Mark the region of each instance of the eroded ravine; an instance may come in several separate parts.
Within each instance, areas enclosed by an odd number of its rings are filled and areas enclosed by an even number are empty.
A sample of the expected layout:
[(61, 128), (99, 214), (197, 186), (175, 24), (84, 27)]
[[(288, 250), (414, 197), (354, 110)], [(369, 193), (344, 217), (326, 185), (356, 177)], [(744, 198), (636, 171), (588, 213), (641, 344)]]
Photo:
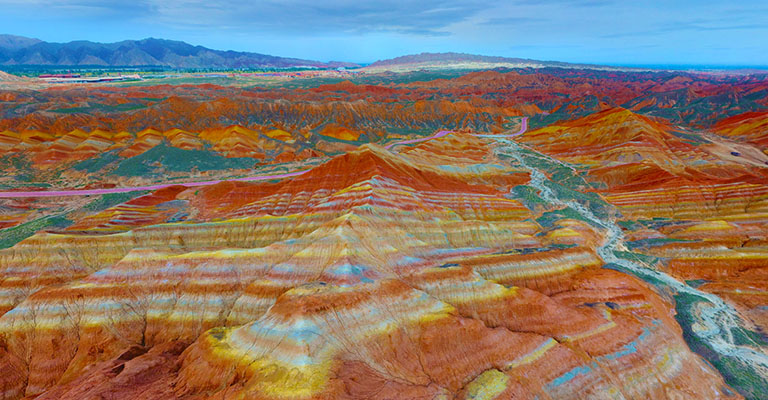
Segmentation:
[(524, 151), (530, 152), (540, 158), (575, 171), (574, 167), (529, 149), (523, 150), (519, 144), (512, 140), (496, 138), (500, 145), (496, 150), (498, 155), (510, 157), (522, 166), (530, 171), (530, 186), (538, 190), (540, 197), (549, 204), (559, 207), (568, 207), (575, 211), (589, 223), (603, 232), (604, 238), (602, 245), (597, 249), (598, 254), (607, 264), (614, 264), (662, 290), (688, 295), (695, 300), (685, 305), (678, 302), (677, 307), (690, 307), (686, 310), (696, 319), (687, 333), (696, 337), (707, 345), (720, 356), (736, 362), (744, 368), (741, 372), (762, 381), (768, 380), (768, 356), (756, 347), (736, 343), (735, 331), (745, 326), (744, 320), (735, 309), (726, 303), (718, 296), (698, 290), (656, 269), (651, 265), (621, 257), (616, 252), (627, 252), (623, 231), (611, 217), (600, 217), (587, 207), (575, 200), (563, 199), (547, 185), (553, 183), (541, 169), (527, 162)]

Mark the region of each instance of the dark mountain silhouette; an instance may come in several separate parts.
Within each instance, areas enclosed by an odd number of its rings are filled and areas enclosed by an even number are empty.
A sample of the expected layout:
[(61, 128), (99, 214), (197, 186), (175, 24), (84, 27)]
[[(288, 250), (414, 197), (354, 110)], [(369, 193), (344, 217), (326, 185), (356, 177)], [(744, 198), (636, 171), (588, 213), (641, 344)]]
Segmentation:
[(326, 63), (317, 61), (280, 57), (250, 52), (226, 51), (215, 50), (178, 41), (151, 38), (140, 40), (129, 40), (112, 43), (99, 43), (87, 41), (76, 41), (65, 43), (52, 43), (23, 37), (8, 35), (0, 35), (0, 65), (83, 66), (103, 66), (107, 67), (128, 66), (158, 66), (174, 68), (245, 68), (258, 67), (279, 68), (302, 67), (332, 68), (357, 66), (356, 64), (337, 62)]

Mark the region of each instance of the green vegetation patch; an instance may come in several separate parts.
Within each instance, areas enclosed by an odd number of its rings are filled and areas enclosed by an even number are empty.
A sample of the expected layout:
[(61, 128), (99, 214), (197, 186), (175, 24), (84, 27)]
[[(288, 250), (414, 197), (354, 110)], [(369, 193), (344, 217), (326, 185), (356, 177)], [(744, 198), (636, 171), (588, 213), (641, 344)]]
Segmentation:
[(611, 218), (614, 209), (597, 194), (593, 192), (582, 192), (568, 188), (552, 181), (547, 181), (543, 183), (555, 193), (557, 197), (563, 200), (571, 200), (579, 203), (590, 209), (598, 218), (602, 219)]
[(557, 162), (545, 156), (526, 149), (521, 149), (520, 154), (529, 166), (536, 168), (549, 175), (550, 179), (543, 182), (547, 187), (554, 192), (557, 197), (565, 201), (574, 201), (579, 203), (590, 209), (596, 216), (602, 219), (613, 217), (615, 213), (615, 208), (602, 199), (597, 193), (589, 191), (594, 187), (584, 179), (583, 175), (585, 172)]
[(97, 196), (94, 200), (82, 207), (76, 210), (71, 210), (55, 215), (51, 215), (23, 223), (16, 226), (0, 230), (0, 249), (8, 248), (12, 246), (42, 230), (57, 228), (65, 228), (71, 225), (74, 221), (69, 219), (70, 215), (79, 212), (95, 213), (128, 201), (139, 196), (149, 193), (149, 191), (142, 191), (138, 192), (113, 193)]
[(695, 146), (700, 144), (707, 143), (701, 136), (693, 134), (683, 132), (679, 131), (673, 131), (672, 134), (677, 137), (685, 140), (687, 143)]
[(110, 193), (102, 195), (93, 201), (82, 207), (82, 211), (96, 212), (104, 210), (126, 202), (143, 195), (149, 193), (149, 191), (140, 191), (138, 192)]
[[(624, 273), (631, 276), (635, 276), (639, 278), (658, 289), (660, 295), (662, 295), (665, 299), (672, 300), (672, 295), (665, 282), (662, 281), (650, 274), (636, 273), (636, 272), (618, 264), (614, 263), (606, 263), (602, 268), (610, 269)], [(613, 253), (618, 256), (620, 253)]]
[(530, 210), (534, 211), (548, 207), (548, 203), (540, 196), (537, 189), (528, 185), (519, 185), (512, 188), (510, 193), (511, 197), (519, 201)]
[(643, 228), (642, 224), (636, 221), (628, 220), (621, 220), (616, 223), (622, 228), (628, 230), (638, 230)]
[(97, 157), (93, 157), (78, 163), (72, 167), (76, 170), (84, 170), (90, 173), (94, 173), (105, 170), (110, 164), (117, 162), (120, 158), (118, 154), (122, 149), (114, 149), (102, 154)]
[(697, 289), (704, 284), (705, 284), (711, 281), (709, 281), (704, 279), (696, 279), (692, 280), (686, 280), (685, 282), (687, 285)]
[(660, 258), (640, 253), (623, 251), (614, 251), (614, 255), (620, 258), (638, 263), (650, 265), (656, 264)]
[(64, 114), (72, 114), (83, 113), (88, 114), (96, 112), (106, 113), (123, 112), (132, 111), (147, 108), (145, 104), (126, 103), (124, 104), (111, 105), (103, 104), (97, 104), (85, 107), (80, 107), (62, 108), (50, 110), (50, 112)]
[(642, 248), (647, 248), (659, 246), (670, 243), (694, 242), (694, 240), (681, 239), (671, 238), (649, 238), (647, 239), (642, 239), (634, 241), (630, 241), (626, 242), (627, 247), (631, 250)]
[(159, 176), (163, 171), (180, 172), (188, 172), (194, 169), (202, 171), (252, 168), (256, 160), (248, 157), (238, 158), (227, 158), (209, 150), (190, 150), (182, 149), (171, 146), (166, 143), (161, 143), (148, 151), (120, 162), (112, 173), (121, 176)]
[[(685, 293), (675, 295), (677, 313), (675, 317), (683, 329), (683, 335), (691, 350), (700, 355), (711, 363), (722, 375), (727, 383), (747, 399), (764, 399), (768, 389), (768, 383), (752, 370), (733, 358), (725, 357), (715, 351), (707, 344), (692, 333), (693, 325), (697, 320), (692, 314), (695, 310), (694, 304), (699, 300), (696, 296)], [(733, 331), (735, 343), (741, 345), (764, 346), (768, 345), (768, 341), (761, 334), (742, 328), (735, 328)], [(722, 388), (723, 393), (727, 393), (728, 388)]]
[(556, 221), (563, 219), (570, 219), (579, 220), (588, 223), (590, 222), (587, 220), (578, 212), (569, 207), (557, 210), (549, 211), (544, 213), (535, 221), (541, 225), (541, 226), (549, 228), (553, 226)]
[(0, 230), (0, 249), (8, 248), (29, 237), (41, 230), (51, 228), (65, 228), (73, 223), (63, 215), (53, 215), (40, 218), (12, 227)]

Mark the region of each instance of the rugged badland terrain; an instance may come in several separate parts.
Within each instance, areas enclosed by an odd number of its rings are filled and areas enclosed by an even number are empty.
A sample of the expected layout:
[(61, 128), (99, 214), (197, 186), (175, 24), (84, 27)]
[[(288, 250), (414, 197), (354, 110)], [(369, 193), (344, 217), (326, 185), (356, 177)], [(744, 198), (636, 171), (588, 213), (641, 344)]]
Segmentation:
[(32, 90), (21, 84), (0, 92), (0, 245), (0, 398), (432, 399), (587, 398), (763, 398), (768, 388), (768, 83), (765, 77), (545, 68), (467, 72), (362, 73), (348, 79), (318, 78), (233, 86), (220, 84), (92, 86), (57, 86)]

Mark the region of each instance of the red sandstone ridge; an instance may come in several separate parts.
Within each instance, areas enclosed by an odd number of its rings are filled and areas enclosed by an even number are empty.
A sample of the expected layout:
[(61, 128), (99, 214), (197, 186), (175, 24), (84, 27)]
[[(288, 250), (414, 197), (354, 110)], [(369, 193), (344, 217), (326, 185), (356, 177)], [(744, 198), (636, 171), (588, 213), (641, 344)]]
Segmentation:
[(357, 141), (360, 137), (361, 133), (353, 131), (346, 127), (329, 124), (324, 127), (319, 134), (337, 139), (349, 141)]
[[(40, 168), (54, 168), (69, 165), (73, 162), (77, 162), (100, 157), (104, 152), (112, 151), (124, 159), (140, 155), (153, 148), (164, 143), (173, 147), (188, 150), (199, 150), (209, 148), (226, 157), (251, 157), (257, 159), (274, 159), (285, 153), (292, 154), (292, 160), (304, 150), (311, 150), (305, 137), (277, 129), (260, 131), (237, 126), (231, 126), (220, 129), (208, 129), (198, 133), (186, 131), (176, 128), (164, 132), (149, 128), (134, 133), (97, 130), (86, 132), (78, 129), (61, 135), (50, 134), (36, 131), (24, 131), (19, 133), (10, 131), (0, 132), (0, 153), (5, 154), (29, 154), (34, 162), (34, 166)], [(337, 128), (338, 133), (329, 132), (323, 133), (329, 136), (337, 135), (343, 140), (357, 140), (359, 134), (342, 128)]]
[[(720, 122), (714, 130), (727, 138), (703, 132), (680, 131), (661, 121), (655, 121), (620, 109), (604, 111), (584, 118), (556, 124), (526, 133), (521, 140), (533, 147), (584, 170), (587, 178), (594, 184), (592, 191), (599, 193), (617, 209), (620, 222), (632, 251), (654, 258), (645, 261), (682, 282), (699, 282), (698, 290), (722, 297), (736, 310), (746, 329), (762, 333), (768, 326), (765, 307), (768, 303), (763, 290), (766, 286), (765, 250), (768, 210), (765, 158), (754, 139), (761, 137), (762, 115), (755, 113), (736, 116)], [(749, 396), (759, 398), (760, 389), (755, 389)], [(742, 371), (732, 369), (731, 376), (738, 376)]]
[[(137, 132), (151, 126), (161, 131), (177, 128), (190, 132), (236, 125), (249, 127), (279, 128), (289, 132), (316, 128), (330, 122), (358, 131), (401, 129), (451, 129), (470, 128), (489, 130), (498, 116), (551, 113), (552, 117), (544, 117), (549, 122), (581, 116), (607, 107), (621, 106), (643, 114), (675, 116), (673, 123), (699, 128), (710, 126), (727, 116), (748, 111), (758, 111), (757, 107), (767, 105), (766, 100), (747, 93), (763, 93), (767, 86), (765, 80), (755, 78), (682, 74), (633, 73), (586, 70), (544, 70), (492, 71), (471, 72), (449, 79), (431, 79), (418, 74), (423, 81), (410, 81), (408, 75), (398, 84), (385, 77), (371, 76), (370, 80), (378, 84), (362, 84), (346, 81), (335, 84), (296, 89), (255, 87), (250, 89), (211, 85), (160, 85), (128, 88), (108, 87), (71, 88), (62, 86), (36, 92), (0, 90), (0, 97), (9, 106), (0, 108), (0, 129), (13, 131), (38, 130), (58, 135), (78, 129)], [(417, 101), (434, 104), (468, 102), (473, 112), (453, 116), (451, 112), (433, 113), (414, 112), (410, 105)], [(12, 103), (27, 103), (23, 108), (11, 107)], [(729, 97), (729, 103), (717, 100)]]
[[(401, 399), (762, 398), (763, 380), (732, 354), (762, 354), (762, 335), (768, 327), (767, 271), (768, 191), (765, 156), (760, 147), (766, 81), (752, 77), (546, 69), (460, 73), (370, 76), (317, 87), (314, 80), (271, 81), (268, 88), (205, 85), (57, 88), (38, 91), (0, 91), (0, 160), (6, 197), (0, 197), (0, 246), (0, 292), (0, 398), (279, 399)], [(718, 296), (733, 314), (721, 314), (702, 296)], [(108, 188), (110, 194), (77, 195), (72, 189)], [(20, 197), (46, 190), (67, 194), (53, 197)]]
[[(692, 135), (673, 127), (665, 122), (647, 118), (622, 108), (612, 108), (578, 119), (555, 124), (536, 130), (527, 132), (521, 137), (522, 141), (558, 158), (574, 163), (590, 166), (590, 176), (616, 190), (630, 190), (680, 184), (693, 184), (697, 182), (732, 182), (736, 180), (759, 182), (766, 178), (765, 168), (754, 169), (761, 157), (749, 158), (722, 157), (728, 155), (727, 146), (703, 136)], [(694, 137), (699, 142), (692, 142), (690, 137)]]
[(718, 122), (713, 128), (716, 133), (740, 140), (755, 144), (765, 152), (768, 151), (768, 112), (749, 112), (724, 119)]
[[(500, 158), (489, 141), (458, 133), (395, 152), (371, 144), (332, 159), (299, 176), (278, 182), (228, 182), (197, 189), (167, 188), (77, 220), (70, 232), (38, 234), (1, 253), (3, 264), (0, 363), (7, 372), (0, 377), (5, 396), (73, 399), (88, 396), (155, 398), (263, 398), (327, 399), (472, 397), (488, 389), (499, 398), (579, 398), (617, 392), (628, 398), (681, 396), (735, 398), (716, 371), (689, 350), (672, 316), (673, 306), (643, 282), (624, 273), (604, 269), (596, 251), (596, 231), (564, 217), (554, 226), (538, 224), (536, 215), (507, 193), (528, 181), (527, 171)], [(182, 209), (189, 215), (183, 223), (157, 223)], [(641, 386), (629, 377), (646, 376)], [(449, 169), (441, 160), (458, 159)]]

